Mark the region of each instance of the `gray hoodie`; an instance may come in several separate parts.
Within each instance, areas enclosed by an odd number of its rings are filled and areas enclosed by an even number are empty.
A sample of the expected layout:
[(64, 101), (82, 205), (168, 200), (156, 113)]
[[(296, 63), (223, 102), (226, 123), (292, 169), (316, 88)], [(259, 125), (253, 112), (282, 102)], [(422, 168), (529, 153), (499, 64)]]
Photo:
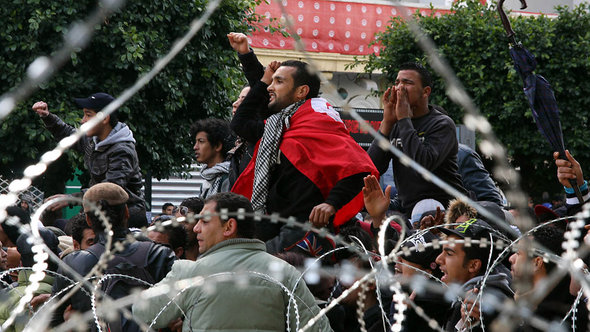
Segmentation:
[[(142, 191), (142, 178), (135, 146), (135, 140), (129, 127), (120, 121), (103, 141), (98, 141), (98, 137), (83, 137), (74, 145), (75, 149), (84, 154), (85, 165), (90, 173), (91, 177), (89, 186), (103, 182), (109, 182), (117, 184), (126, 190), (130, 197), (128, 203), (129, 208), (135, 210), (145, 210), (145, 204)], [(42, 118), (46, 127), (58, 141), (72, 134), (76, 129), (72, 126), (65, 123), (54, 114), (50, 114), (46, 117)]]

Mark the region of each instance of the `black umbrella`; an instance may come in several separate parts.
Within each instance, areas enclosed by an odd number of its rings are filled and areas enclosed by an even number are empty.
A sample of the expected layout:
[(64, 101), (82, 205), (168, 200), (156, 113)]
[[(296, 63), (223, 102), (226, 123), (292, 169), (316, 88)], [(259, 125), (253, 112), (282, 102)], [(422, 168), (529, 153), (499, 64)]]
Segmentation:
[[(535, 121), (539, 130), (547, 140), (551, 146), (553, 150), (559, 152), (560, 158), (566, 159), (563, 137), (559, 114), (559, 109), (553, 91), (549, 82), (542, 75), (533, 74), (537, 64), (534, 56), (518, 42), (516, 41), (515, 34), (507, 17), (502, 7), (505, 0), (498, 0), (498, 10), (504, 27), (510, 40), (511, 46), (509, 51), (514, 63), (514, 68), (520, 75), (524, 83), (524, 92), (528, 100)], [(580, 202), (583, 203), (583, 199), (579, 188), (574, 180), (569, 180)], [(522, 5), (521, 10), (527, 7), (525, 0), (520, 0)]]

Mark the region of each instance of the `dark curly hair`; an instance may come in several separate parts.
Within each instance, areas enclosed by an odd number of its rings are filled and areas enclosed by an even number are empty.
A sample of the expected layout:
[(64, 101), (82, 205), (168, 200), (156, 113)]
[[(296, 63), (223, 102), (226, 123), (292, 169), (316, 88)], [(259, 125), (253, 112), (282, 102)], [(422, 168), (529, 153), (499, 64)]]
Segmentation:
[(206, 119), (202, 119), (195, 122), (191, 125), (190, 132), (191, 137), (194, 139), (199, 132), (205, 132), (208, 140), (212, 147), (215, 147), (221, 144), (222, 148), (221, 152), (224, 160), (227, 156), (228, 151), (234, 147), (235, 143), (235, 136), (231, 130), (228, 122), (220, 119), (210, 118)]
[(84, 213), (80, 213), (70, 219), (71, 227), (71, 237), (79, 243), (82, 243), (83, 235), (83, 231), (86, 229), (91, 229), (86, 220), (86, 216)]

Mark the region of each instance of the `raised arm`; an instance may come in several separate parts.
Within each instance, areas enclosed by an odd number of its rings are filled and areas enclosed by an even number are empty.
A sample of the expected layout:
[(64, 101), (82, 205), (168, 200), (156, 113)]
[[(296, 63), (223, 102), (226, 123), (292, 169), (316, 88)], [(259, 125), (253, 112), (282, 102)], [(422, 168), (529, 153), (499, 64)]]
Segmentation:
[(263, 77), (264, 72), (264, 68), (257, 58), (254, 52), (249, 47), (247, 36), (242, 33), (231, 32), (227, 36), (231, 47), (238, 53), (238, 57), (242, 65), (243, 70), (248, 81), (249, 86), (252, 86)]
[[(44, 123), (45, 127), (51, 132), (54, 138), (58, 141), (72, 134), (76, 131), (76, 128), (64, 122), (57, 116), (49, 111), (47, 103), (43, 101), (39, 101), (34, 104), (32, 108), (40, 117)], [(80, 152), (84, 152), (84, 143), (85, 136), (74, 145), (74, 148)]]

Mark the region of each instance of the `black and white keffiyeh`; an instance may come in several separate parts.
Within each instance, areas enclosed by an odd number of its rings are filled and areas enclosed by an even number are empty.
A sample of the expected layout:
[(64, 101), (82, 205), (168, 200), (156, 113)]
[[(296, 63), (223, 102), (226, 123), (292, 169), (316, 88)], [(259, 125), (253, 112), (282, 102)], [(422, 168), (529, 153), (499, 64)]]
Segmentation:
[(210, 168), (205, 168), (201, 171), (201, 175), (208, 183), (210, 187), (206, 188), (201, 196), (202, 200), (221, 191), (221, 187), (223, 183), (224, 178), (227, 178), (227, 174), (229, 173), (230, 163), (228, 160), (223, 162), (219, 163)]
[(279, 112), (270, 116), (267, 120), (264, 128), (264, 132), (258, 150), (255, 163), (253, 190), (251, 200), (254, 211), (266, 212), (266, 204), (269, 188), (269, 180), (270, 172), (273, 166), (279, 163), (279, 150), (280, 142), (283, 131), (283, 123), (285, 128), (289, 128), (289, 119), (306, 100), (302, 100), (292, 104)]

